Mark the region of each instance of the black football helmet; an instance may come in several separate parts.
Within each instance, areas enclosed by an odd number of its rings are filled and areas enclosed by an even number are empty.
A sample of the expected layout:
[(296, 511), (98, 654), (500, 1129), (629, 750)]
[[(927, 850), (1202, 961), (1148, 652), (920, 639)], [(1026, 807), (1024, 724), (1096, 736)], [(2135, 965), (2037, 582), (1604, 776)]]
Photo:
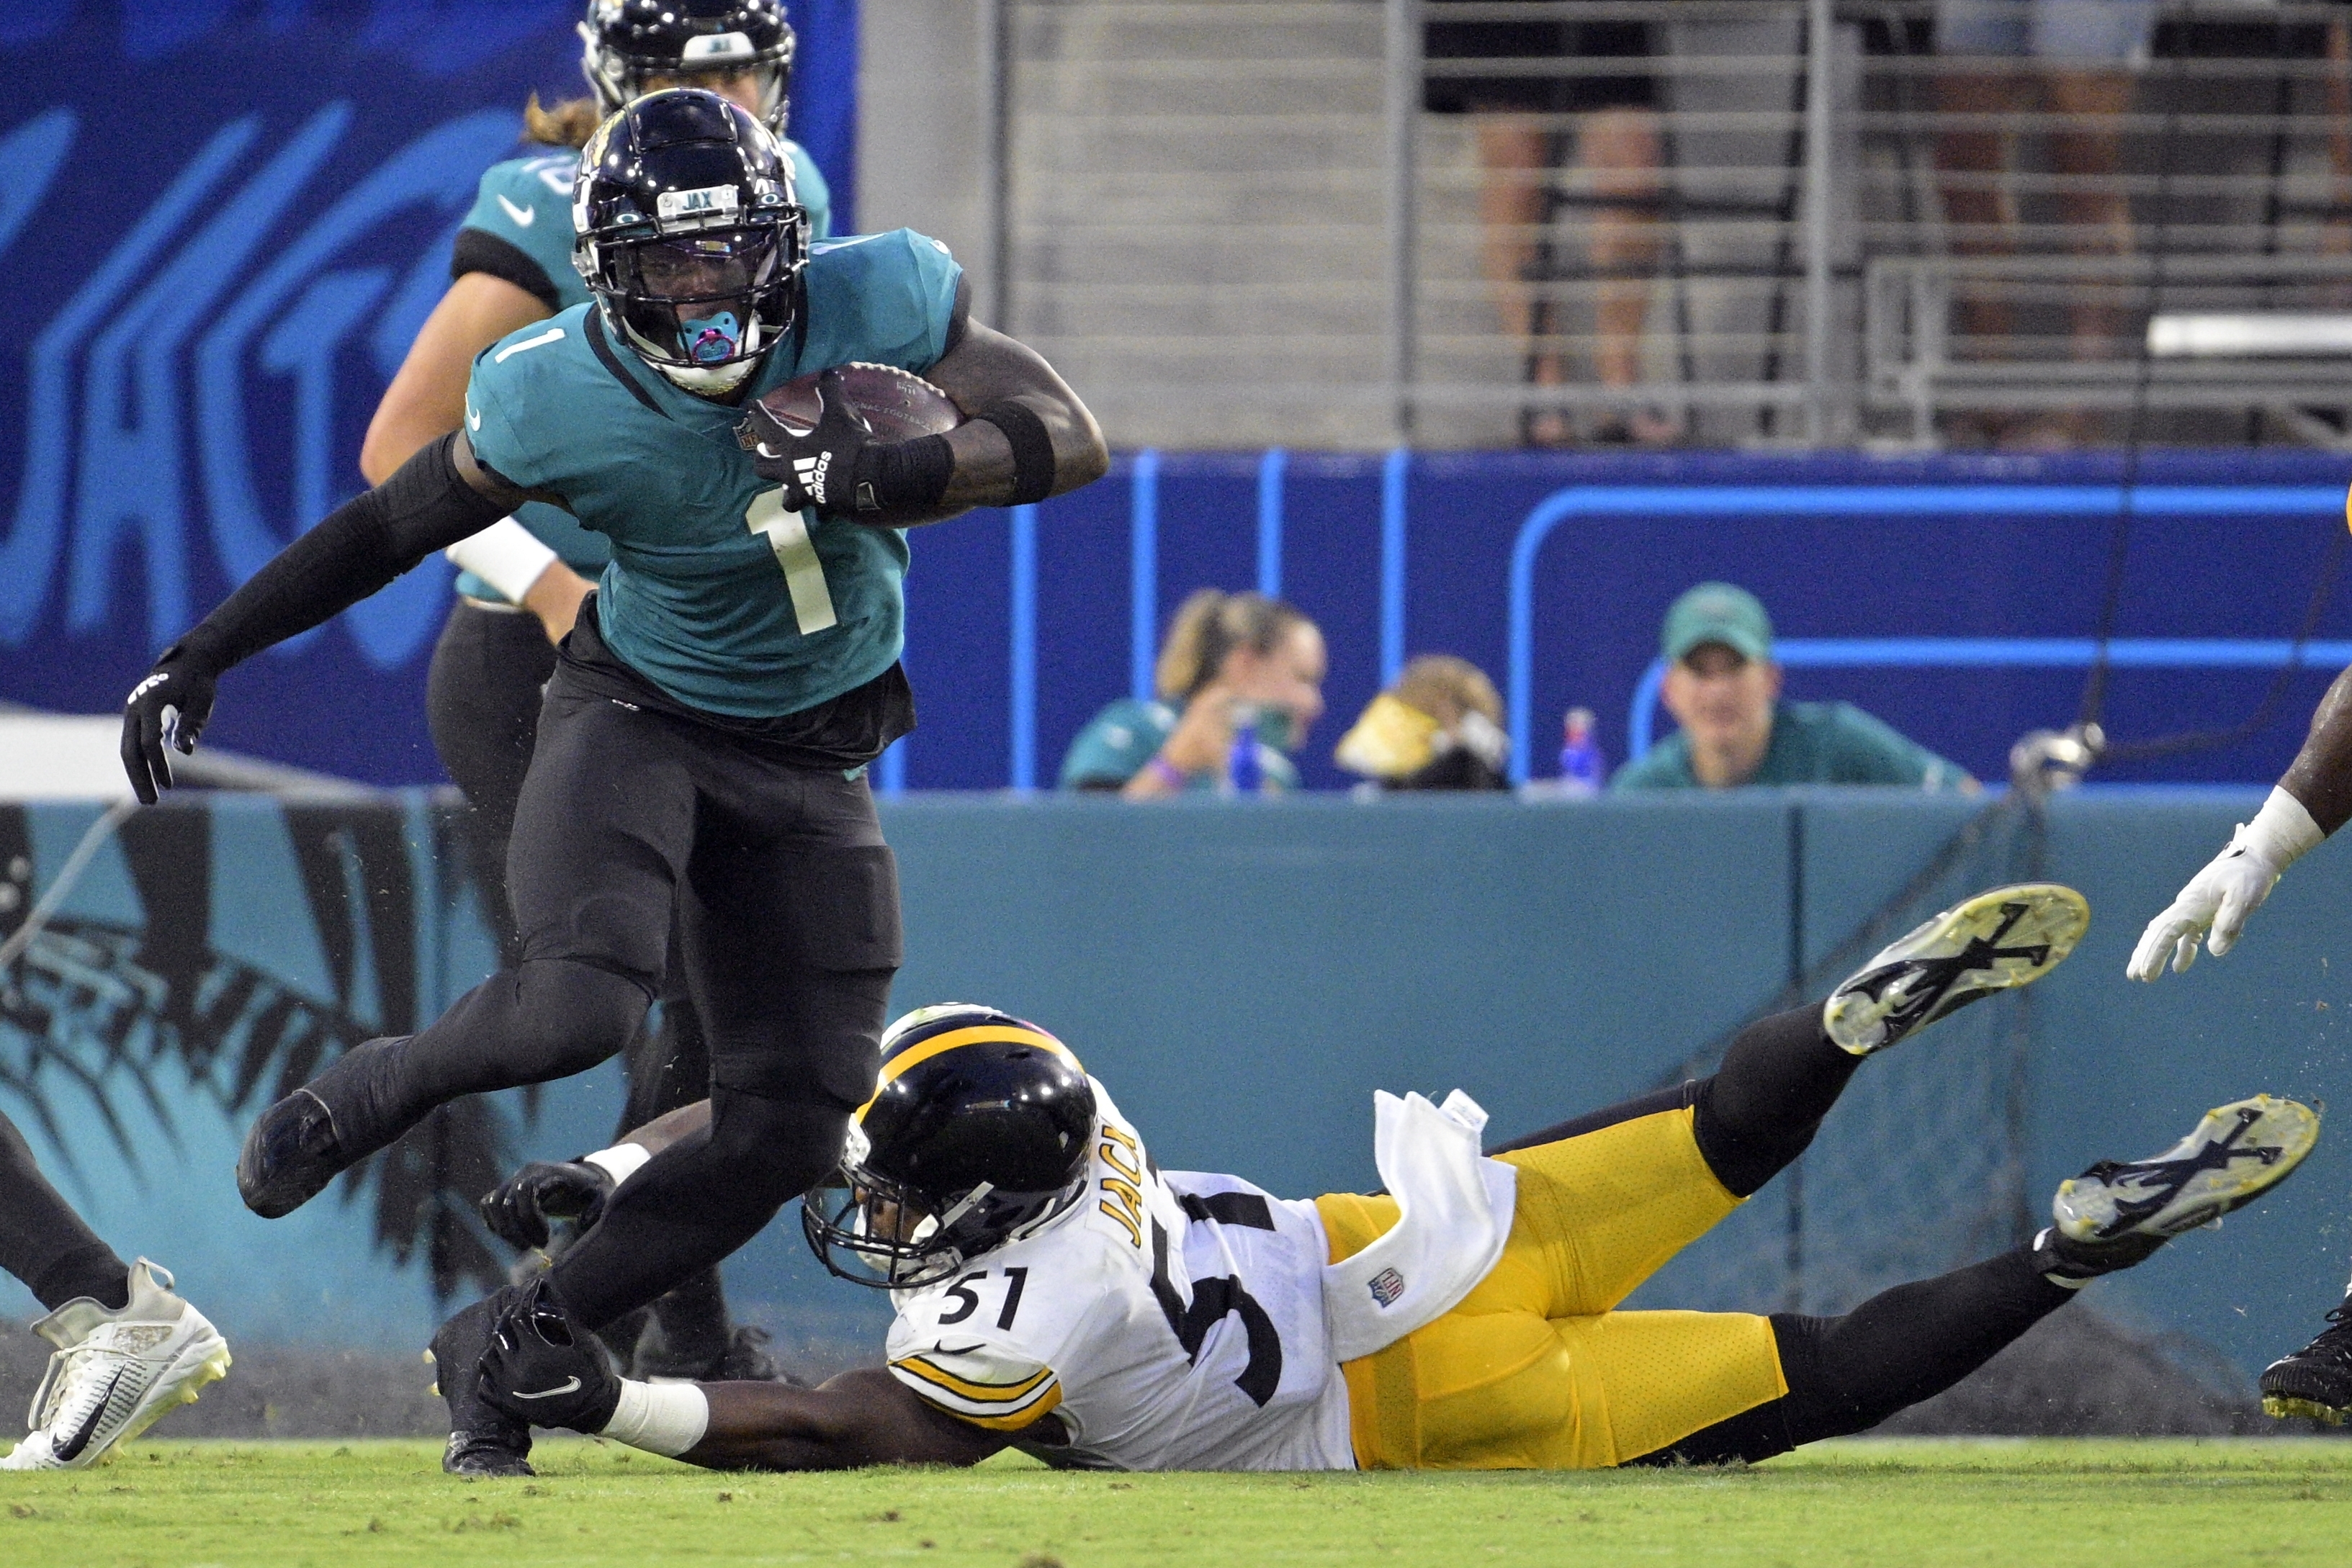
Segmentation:
[(781, 0), (595, 0), (578, 30), (584, 42), (582, 69), (607, 115), (648, 91), (656, 80), (675, 87), (678, 78), (704, 72), (757, 71), (761, 78), (760, 118), (778, 135), (784, 133), (796, 40)]
[(896, 1021), (885, 1035), (877, 1091), (852, 1121), (839, 1173), (803, 1202), (803, 1230), (821, 1262), (838, 1277), (877, 1288), (912, 1289), (950, 1278), (970, 1260), (1030, 1232), (1069, 1209), (1085, 1197), (1096, 1112), (1092, 1083), (1069, 1048), (1038, 1027), (982, 1005), (952, 1004), (921, 1009)]
[(723, 392), (741, 382), (792, 328), (800, 308), (808, 222), (797, 201), (792, 162), (768, 129), (746, 111), (711, 92), (680, 88), (638, 99), (604, 122), (583, 149), (574, 190), (574, 264), (610, 328), (643, 358), (685, 389), (706, 394)]

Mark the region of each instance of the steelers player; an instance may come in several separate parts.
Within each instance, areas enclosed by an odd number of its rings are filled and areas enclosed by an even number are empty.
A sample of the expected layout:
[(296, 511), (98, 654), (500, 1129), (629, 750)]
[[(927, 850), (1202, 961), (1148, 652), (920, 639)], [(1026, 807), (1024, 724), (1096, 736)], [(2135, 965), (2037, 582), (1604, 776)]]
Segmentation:
[[(2177, 973), (2189, 967), (2202, 944), (2218, 958), (2231, 950), (2284, 870), (2352, 818), (2352, 669), (2334, 681), (2313, 716), (2306, 741), (2252, 821), (2237, 827), (2230, 841), (2147, 926), (2127, 965), (2131, 978), (2154, 983), (2168, 966)], [(2277, 1417), (2305, 1416), (2341, 1426), (2352, 1413), (2352, 1283), (2347, 1283), (2345, 1302), (2327, 1312), (2328, 1324), (2310, 1344), (2267, 1367), (2260, 1383), (2266, 1412)]]
[[(829, 192), (814, 161), (784, 134), (796, 39), (778, 0), (597, 0), (582, 24), (583, 71), (593, 95), (543, 110), (534, 96), (525, 112), (527, 137), (551, 151), (498, 163), (486, 172), (455, 242), (450, 283), (375, 411), (359, 461), (369, 483), (382, 484), (422, 445), (458, 428), (471, 361), (496, 341), (590, 298), (572, 263), (572, 195), (582, 146), (604, 117), (646, 92), (680, 85), (705, 88), (758, 116), (781, 138), (813, 242), (830, 235)], [(459, 838), (506, 963), (516, 960), (504, 873), (515, 811), (556, 649), (612, 552), (610, 542), (551, 503), (530, 502), (447, 553), (464, 570), (428, 671), (428, 720), (437, 755), (468, 802)], [(753, 1330), (731, 1330), (715, 1269), (662, 1297), (652, 1310), (660, 1332), (644, 1337), (637, 1364), (646, 1375), (752, 1377), (767, 1365)], [(615, 1135), (705, 1093), (707, 1051), (675, 949), (662, 987), (658, 1030), (643, 1032), (623, 1054), (628, 1088)], [(638, 1346), (643, 1324), (635, 1314), (615, 1325), (614, 1346)]]
[[(914, 722), (902, 667), (906, 526), (983, 505), (1034, 502), (1098, 477), (1108, 461), (1091, 415), (1041, 357), (968, 317), (968, 290), (945, 246), (906, 230), (808, 249), (790, 162), (761, 119), (711, 92), (677, 88), (635, 99), (604, 122), (584, 150), (573, 201), (574, 259), (593, 299), (513, 333), (474, 362), (461, 424), (298, 539), (163, 654), (126, 702), (122, 757), (142, 801), (170, 784), (169, 749), (191, 750), (224, 672), (367, 596), (407, 569), (533, 499), (562, 505), (615, 552), (560, 653), (520, 797), (509, 866), (521, 956), (415, 1035), (368, 1041), (266, 1111), (248, 1132), (236, 1173), (244, 1201), (264, 1218), (286, 1214), (451, 1098), (578, 1072), (620, 1051), (637, 1031), (666, 967), (673, 911), (682, 896), (686, 961), (709, 1045), (709, 1126), (647, 1165), (593, 1233), (545, 1276), (577, 1322), (603, 1328), (719, 1260), (835, 1165), (849, 1114), (869, 1093), (900, 936), (896, 873), (866, 782), (866, 765)], [(950, 433), (885, 444), (845, 407), (839, 374), (819, 374), (823, 418), (804, 435), (764, 417), (755, 400), (790, 381), (856, 361), (926, 375), (971, 415)], [(462, 1355), (443, 1355), (454, 1471), (525, 1473), (529, 1429), (478, 1403)]]
[[(1012, 1445), (1061, 1466), (1116, 1469), (1558, 1469), (1762, 1458), (1822, 1437), (1860, 1431), (1952, 1385), (2100, 1275), (2142, 1261), (2173, 1235), (2250, 1201), (2287, 1176), (2316, 1140), (2315, 1113), (2265, 1095), (2215, 1110), (2178, 1146), (2147, 1162), (2101, 1164), (2060, 1187), (2051, 1225), (2026, 1245), (1942, 1277), (1894, 1288), (1840, 1317), (1616, 1311), (1625, 1295), (1799, 1155), (1861, 1061), (1992, 990), (2030, 983), (2064, 958), (2088, 921), (2072, 890), (2040, 884), (1997, 889), (1958, 904), (1884, 952), (1820, 1008), (1784, 1013), (1742, 1031), (1714, 1075), (1557, 1126), (1482, 1159), (1475, 1104), (1380, 1098), (1376, 1158), (1389, 1195), (1284, 1201), (1234, 1176), (1160, 1170), (1138, 1131), (1063, 1043), (1035, 1026), (977, 1006), (927, 1008), (892, 1026), (876, 1092), (853, 1123), (842, 1164), (845, 1197), (803, 1212), (810, 1240), (834, 1271), (893, 1291), (887, 1364), (803, 1391), (764, 1384), (651, 1385), (616, 1378), (551, 1295), (530, 1285), (505, 1291), (478, 1369), (486, 1398), (511, 1412), (715, 1468), (820, 1469), (887, 1462), (972, 1463)], [(696, 1125), (692, 1106), (578, 1164), (527, 1167), (485, 1206), (500, 1230), (626, 1202), (631, 1164)]]

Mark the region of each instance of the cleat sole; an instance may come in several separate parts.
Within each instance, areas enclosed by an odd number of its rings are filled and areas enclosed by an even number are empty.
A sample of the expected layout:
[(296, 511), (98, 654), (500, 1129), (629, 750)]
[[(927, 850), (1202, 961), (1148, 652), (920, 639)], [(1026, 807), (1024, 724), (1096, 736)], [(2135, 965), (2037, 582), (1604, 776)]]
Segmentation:
[(2305, 1399), (2266, 1394), (2262, 1401), (2264, 1416), (2279, 1419), (2305, 1418), (2336, 1427), (2345, 1426), (2347, 1414), (2346, 1410)]
[(2316, 1112), (2300, 1103), (2263, 1094), (2215, 1108), (2179, 1144), (2149, 1160), (2104, 1164), (2061, 1184), (2052, 1211), (2060, 1230), (2076, 1241), (2096, 1243), (2131, 1235), (2169, 1238), (2219, 1221), (2222, 1216), (2266, 1194), (2291, 1176), (2316, 1144), (2320, 1120)]
[[(2081, 893), (2056, 883), (2021, 883), (1988, 890), (1938, 914), (1880, 952), (1868, 967), (1843, 983), (1823, 1008), (1823, 1030), (1843, 1051), (1865, 1057), (1979, 999), (2035, 981), (2068, 957), (2090, 925), (2090, 907)], [(1985, 962), (1953, 970), (1949, 962), (1965, 957), (1973, 946), (1985, 955)]]

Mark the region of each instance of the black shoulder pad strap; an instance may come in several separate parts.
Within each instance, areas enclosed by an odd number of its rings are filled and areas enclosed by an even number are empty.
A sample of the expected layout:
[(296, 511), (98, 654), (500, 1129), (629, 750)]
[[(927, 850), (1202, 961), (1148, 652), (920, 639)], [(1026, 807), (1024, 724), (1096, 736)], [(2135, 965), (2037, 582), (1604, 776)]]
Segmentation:
[(584, 332), (592, 350), (611, 374), (623, 384), (645, 408), (665, 418), (671, 416), (623, 363), (619, 355), (612, 346), (604, 329), (601, 308), (592, 305), (586, 314)]

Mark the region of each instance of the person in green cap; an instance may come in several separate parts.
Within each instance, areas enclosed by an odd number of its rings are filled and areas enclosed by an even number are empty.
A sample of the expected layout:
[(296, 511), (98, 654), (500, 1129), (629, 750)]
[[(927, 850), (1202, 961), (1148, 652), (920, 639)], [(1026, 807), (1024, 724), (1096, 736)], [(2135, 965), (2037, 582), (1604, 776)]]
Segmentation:
[(1685, 591), (1669, 608), (1662, 629), (1662, 653), (1667, 663), (1661, 697), (1681, 729), (1616, 771), (1611, 790), (1824, 784), (1883, 785), (1974, 791), (1978, 782), (1956, 764), (1937, 756), (1850, 704), (1781, 701), (1782, 669), (1770, 659), (1772, 630), (1769, 614), (1753, 594), (1730, 583), (1706, 581)]

